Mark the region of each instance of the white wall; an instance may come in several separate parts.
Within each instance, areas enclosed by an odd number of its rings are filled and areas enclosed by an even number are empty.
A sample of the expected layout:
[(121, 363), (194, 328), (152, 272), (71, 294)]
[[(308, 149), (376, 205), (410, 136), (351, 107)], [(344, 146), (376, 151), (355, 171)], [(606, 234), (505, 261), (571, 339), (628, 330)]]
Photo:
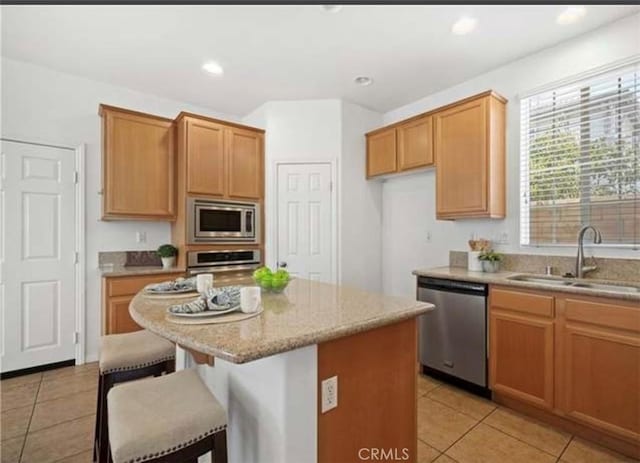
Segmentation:
[[(101, 209), (99, 192), (100, 186), (100, 164), (101, 160), (99, 104), (104, 103), (172, 118), (182, 110), (237, 121), (237, 117), (217, 113), (208, 109), (165, 99), (115, 86), (61, 73), (42, 67), (2, 57), (2, 137), (76, 147), (82, 143), (86, 144), (86, 224), (87, 356), (88, 360), (97, 358), (100, 321), (100, 278), (98, 268), (98, 252), (149, 249), (170, 241), (170, 227), (168, 223), (156, 222), (100, 222)], [(146, 232), (147, 243), (136, 243), (135, 236), (136, 231)]]
[(364, 132), (382, 124), (382, 115), (356, 105), (335, 99), (324, 100), (273, 101), (259, 107), (243, 119), (244, 123), (265, 128), (266, 186), (266, 211), (267, 221), (265, 251), (267, 265), (276, 266), (276, 215), (274, 202), (277, 198), (274, 184), (276, 172), (274, 166), (275, 161), (307, 160), (324, 161), (337, 161), (337, 184), (334, 190), (338, 196), (338, 247), (339, 271), (338, 278), (341, 283), (373, 290), (380, 290), (381, 267), (381, 212), (382, 186), (377, 183), (367, 182), (364, 175), (365, 149)]
[[(498, 246), (502, 251), (567, 255), (574, 255), (575, 248), (520, 248), (519, 241), (519, 109), (518, 95), (545, 84), (572, 76), (640, 53), (640, 15), (635, 15), (511, 63), (470, 80), (407, 105), (388, 112), (384, 116), (384, 124), (392, 123), (486, 90), (493, 89), (508, 99), (507, 118), (507, 218), (503, 220), (472, 220), (452, 222), (436, 221), (434, 206), (435, 196), (434, 171), (406, 177), (396, 178), (383, 183), (383, 277), (385, 293), (410, 296), (415, 295), (415, 280), (410, 273), (414, 269), (448, 264), (448, 250), (466, 250), (466, 243), (472, 233), (492, 239), (504, 232), (508, 232), (509, 244)], [(598, 247), (594, 251), (596, 255), (640, 258), (640, 251)], [(427, 243), (427, 231), (432, 233), (431, 243)]]
[(340, 188), (341, 220), (340, 235), (341, 257), (341, 283), (373, 291), (381, 291), (382, 266), (382, 183), (366, 181), (366, 141), (363, 134), (382, 125), (382, 115), (355, 104), (342, 101), (342, 151)]

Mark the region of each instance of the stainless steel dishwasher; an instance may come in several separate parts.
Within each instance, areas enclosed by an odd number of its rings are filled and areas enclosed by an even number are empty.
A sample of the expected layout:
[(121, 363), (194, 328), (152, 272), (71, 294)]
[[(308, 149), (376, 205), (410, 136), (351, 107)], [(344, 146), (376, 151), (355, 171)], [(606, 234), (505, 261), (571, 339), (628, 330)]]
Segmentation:
[(419, 354), (420, 362), (428, 373), (441, 373), (444, 377), (462, 385), (468, 385), (479, 393), (487, 394), (487, 296), (488, 290), (486, 284), (425, 277), (418, 277), (417, 299), (435, 304), (435, 309), (421, 316), (419, 323)]

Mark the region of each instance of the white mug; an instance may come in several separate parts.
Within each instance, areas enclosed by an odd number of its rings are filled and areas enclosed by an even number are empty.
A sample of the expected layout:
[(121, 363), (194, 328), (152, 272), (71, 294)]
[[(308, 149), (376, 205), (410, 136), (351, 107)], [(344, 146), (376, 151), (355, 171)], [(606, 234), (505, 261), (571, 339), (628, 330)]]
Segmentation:
[(199, 293), (203, 294), (207, 292), (208, 290), (212, 288), (213, 284), (213, 274), (198, 274), (196, 277), (196, 288)]
[(254, 313), (259, 309), (261, 301), (261, 288), (257, 286), (249, 286), (247, 287), (242, 287), (240, 290), (240, 307), (242, 312), (247, 313)]

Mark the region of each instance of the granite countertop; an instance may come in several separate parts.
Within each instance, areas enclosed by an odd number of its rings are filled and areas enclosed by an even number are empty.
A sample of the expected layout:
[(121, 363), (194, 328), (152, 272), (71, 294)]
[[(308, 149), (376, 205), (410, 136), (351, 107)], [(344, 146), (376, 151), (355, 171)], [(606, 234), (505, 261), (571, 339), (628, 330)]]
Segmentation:
[(262, 299), (264, 312), (256, 317), (238, 322), (213, 325), (182, 325), (169, 322), (165, 318), (167, 308), (181, 300), (159, 298), (138, 293), (131, 302), (129, 310), (133, 319), (141, 326), (182, 346), (235, 363), (243, 363), (280, 353), (365, 331), (411, 318), (433, 309), (434, 305), (405, 298), (392, 297), (347, 287), (295, 278), (282, 294), (263, 293)]
[(504, 286), (511, 286), (539, 290), (594, 296), (607, 297), (635, 301), (640, 301), (640, 291), (630, 292), (571, 286), (561, 286), (550, 284), (509, 279), (513, 277), (519, 275), (555, 280), (565, 280), (573, 282), (611, 285), (616, 286), (631, 286), (640, 288), (640, 281), (636, 282), (601, 280), (587, 278), (581, 279), (567, 279), (557, 276), (536, 275), (519, 272), (500, 271), (495, 273), (490, 273), (470, 271), (462, 267), (438, 267), (434, 268), (413, 270), (412, 274), (420, 276), (493, 284), (498, 284)]
[(144, 275), (179, 273), (186, 273), (186, 268), (172, 267), (166, 269), (160, 266), (129, 266), (108, 264), (100, 266), (100, 271), (102, 276), (107, 277), (127, 276)]

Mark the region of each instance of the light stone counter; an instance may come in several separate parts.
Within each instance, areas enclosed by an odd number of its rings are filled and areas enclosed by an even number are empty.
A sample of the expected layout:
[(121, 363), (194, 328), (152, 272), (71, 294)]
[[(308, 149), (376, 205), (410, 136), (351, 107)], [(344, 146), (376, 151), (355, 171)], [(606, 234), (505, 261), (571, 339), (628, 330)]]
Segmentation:
[[(536, 290), (542, 290), (565, 293), (578, 294), (587, 296), (616, 298), (631, 301), (640, 301), (640, 281), (620, 281), (600, 280), (587, 278), (583, 279), (564, 279), (560, 277), (550, 277), (516, 272), (500, 271), (496, 273), (490, 273), (470, 271), (462, 267), (439, 267), (435, 268), (414, 270), (413, 274), (417, 276), (448, 279), (518, 287)], [(605, 284), (615, 286), (623, 285), (637, 287), (639, 291), (631, 292), (571, 286), (560, 286), (549, 284), (509, 279), (518, 275), (528, 275), (533, 277), (546, 278), (557, 280), (567, 280), (572, 282), (581, 283)]]
[(176, 303), (177, 299), (162, 299), (140, 293), (132, 300), (129, 310), (133, 319), (141, 326), (182, 346), (234, 363), (243, 363), (350, 335), (415, 317), (433, 309), (433, 305), (404, 298), (392, 297), (351, 288), (301, 279), (294, 279), (282, 294), (263, 293), (264, 312), (257, 317), (234, 323), (211, 325), (179, 325), (165, 320), (166, 308)]
[(130, 266), (106, 264), (100, 267), (101, 276), (106, 277), (135, 276), (140, 275), (170, 274), (179, 273), (186, 273), (186, 269), (177, 267), (164, 268), (160, 266)]

